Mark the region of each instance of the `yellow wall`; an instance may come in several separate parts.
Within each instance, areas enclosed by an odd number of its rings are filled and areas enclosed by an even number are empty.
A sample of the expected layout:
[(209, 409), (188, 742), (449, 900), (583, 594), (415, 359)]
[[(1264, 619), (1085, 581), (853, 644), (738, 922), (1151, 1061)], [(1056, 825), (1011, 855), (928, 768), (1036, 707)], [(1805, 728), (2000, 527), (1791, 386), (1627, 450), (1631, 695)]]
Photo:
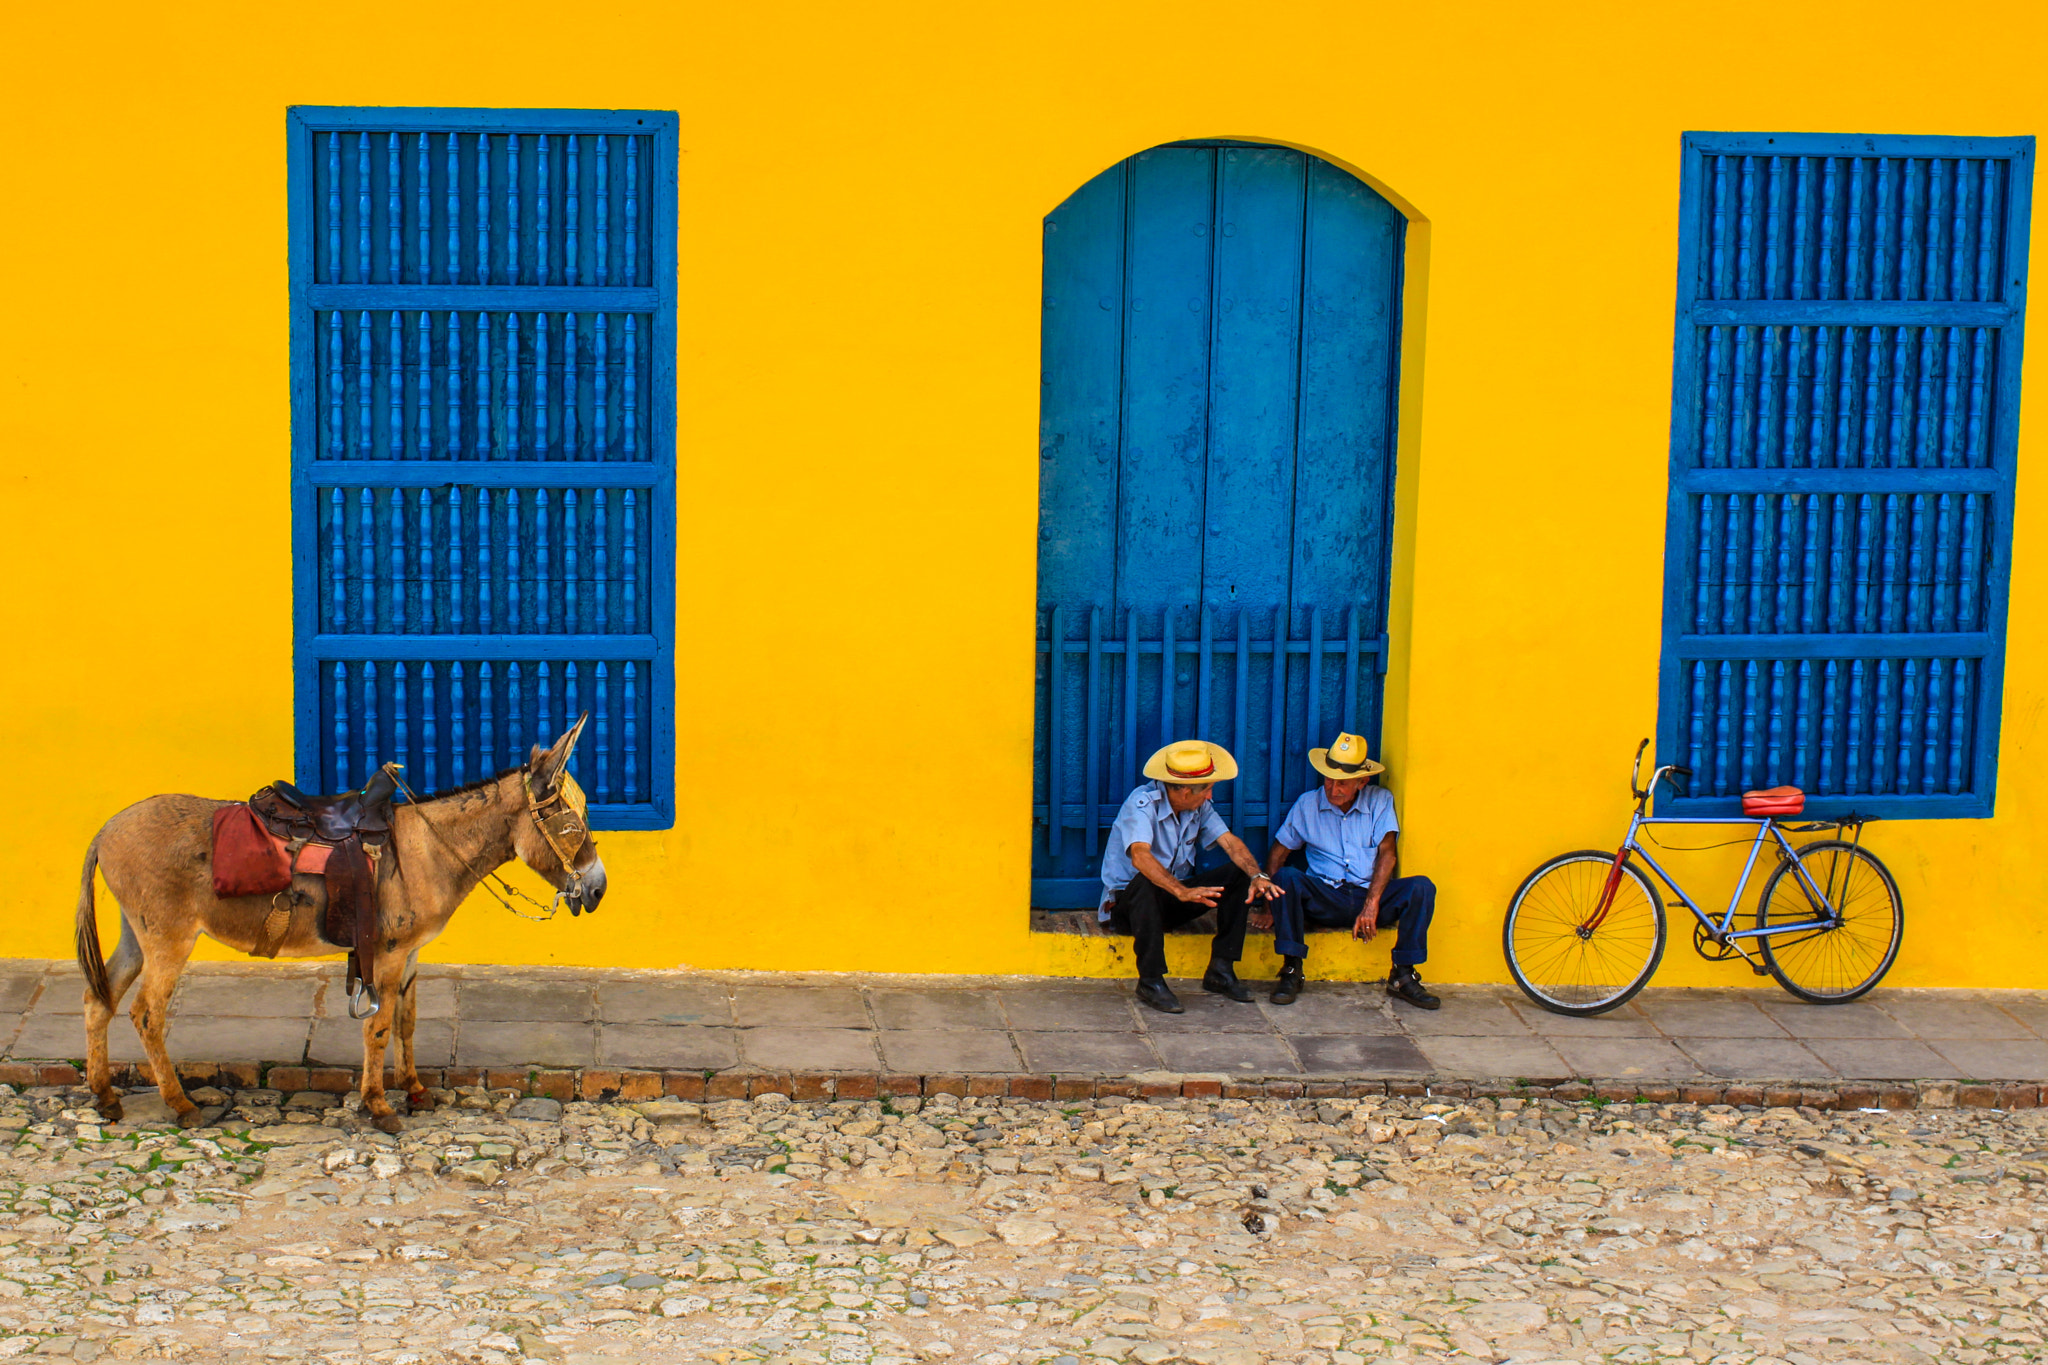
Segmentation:
[[(0, 841), (0, 955), (66, 956), (79, 855), (106, 815), (158, 790), (238, 796), (291, 766), (290, 623), (283, 567), (289, 557), (285, 114), (288, 104), (675, 108), (681, 116), (678, 817), (674, 831), (605, 836), (612, 895), (596, 918), (531, 926), (479, 900), (429, 952), (442, 960), (954, 972), (1123, 973), (1107, 942), (1027, 933), (1041, 216), (1101, 168), (1151, 144), (1210, 135), (1289, 143), (1325, 155), (1377, 184), (1412, 215), (1393, 659), (1386, 740), (1407, 829), (1403, 860), (1443, 886), (1432, 979), (1502, 980), (1499, 916), (1519, 877), (1550, 852), (1612, 842), (1624, 817), (1627, 756), (1654, 725), (1681, 129), (2012, 135), (2048, 125), (2039, 6), (1995, 0), (1939, 23), (1920, 4), (1523, 7), (1133, 3), (453, 6), (364, 2), (324, 15), (281, 5), (18, 9), (0, 98), (1, 436), (6, 452), (3, 708), (9, 781)], [(1869, 837), (1901, 879), (1910, 919), (1893, 985), (2036, 985), (2048, 960), (2042, 759), (2048, 554), (2026, 480), (2020, 481), (1997, 819), (1878, 826)], [(1751, 985), (1746, 971), (1696, 962), (1676, 938), (1660, 982)], [(2023, 463), (2047, 408), (2037, 344), (2024, 395)], [(1340, 955), (1345, 970), (1383, 970), (1385, 941)]]

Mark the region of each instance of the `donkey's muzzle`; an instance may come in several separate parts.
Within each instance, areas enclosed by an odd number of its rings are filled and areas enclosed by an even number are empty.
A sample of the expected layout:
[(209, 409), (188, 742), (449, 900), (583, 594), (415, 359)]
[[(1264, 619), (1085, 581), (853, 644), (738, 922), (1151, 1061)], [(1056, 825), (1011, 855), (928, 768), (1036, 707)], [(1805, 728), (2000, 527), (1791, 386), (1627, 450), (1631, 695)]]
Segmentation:
[(607, 879), (602, 864), (598, 863), (587, 872), (578, 875), (573, 885), (562, 895), (573, 917), (587, 911), (595, 913), (607, 890)]

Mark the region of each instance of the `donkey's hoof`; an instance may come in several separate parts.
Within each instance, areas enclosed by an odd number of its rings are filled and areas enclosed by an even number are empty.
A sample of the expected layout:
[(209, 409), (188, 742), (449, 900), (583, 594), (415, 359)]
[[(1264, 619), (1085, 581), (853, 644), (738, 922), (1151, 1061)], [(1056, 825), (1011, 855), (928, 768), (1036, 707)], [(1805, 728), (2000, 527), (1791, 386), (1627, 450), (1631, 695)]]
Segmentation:
[(111, 1099), (96, 1103), (95, 1108), (102, 1119), (109, 1123), (118, 1123), (122, 1121), (124, 1116), (123, 1106), (119, 1099)]
[(379, 1130), (388, 1134), (400, 1134), (403, 1130), (403, 1120), (395, 1114), (374, 1118), (374, 1126)]
[(205, 1112), (196, 1106), (192, 1106), (178, 1113), (177, 1118), (178, 1126), (182, 1129), (192, 1129), (204, 1126), (206, 1122)]
[(422, 1113), (432, 1110), (435, 1106), (435, 1102), (430, 1091), (424, 1088), (409, 1091), (407, 1098), (410, 1109), (415, 1113)]

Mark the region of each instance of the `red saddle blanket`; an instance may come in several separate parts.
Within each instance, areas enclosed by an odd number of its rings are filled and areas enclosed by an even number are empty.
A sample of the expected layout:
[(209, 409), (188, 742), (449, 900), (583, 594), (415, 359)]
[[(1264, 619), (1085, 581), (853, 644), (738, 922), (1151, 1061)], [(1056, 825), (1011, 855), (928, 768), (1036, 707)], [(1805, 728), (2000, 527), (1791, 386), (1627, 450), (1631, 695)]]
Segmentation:
[(301, 850), (295, 869), (287, 844), (272, 834), (244, 803), (234, 803), (215, 810), (212, 825), (212, 881), (217, 898), (274, 894), (289, 887), (294, 872), (316, 874), (325, 870), (331, 846), (307, 843)]

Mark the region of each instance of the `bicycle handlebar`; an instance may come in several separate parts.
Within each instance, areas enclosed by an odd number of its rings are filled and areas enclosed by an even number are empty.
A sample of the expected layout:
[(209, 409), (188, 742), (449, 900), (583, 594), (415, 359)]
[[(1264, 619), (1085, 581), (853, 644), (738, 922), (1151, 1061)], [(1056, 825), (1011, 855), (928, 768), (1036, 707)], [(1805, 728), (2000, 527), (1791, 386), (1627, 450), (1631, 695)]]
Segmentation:
[(1661, 765), (1654, 771), (1650, 784), (1650, 792), (1654, 792), (1657, 782), (1664, 781), (1670, 784), (1674, 796), (1684, 797), (1687, 793), (1683, 788), (1683, 779), (1691, 778), (1692, 770), (1681, 765)]
[(1639, 744), (1632, 767), (1630, 783), (1632, 793), (1638, 801), (1646, 801), (1651, 797), (1659, 781), (1670, 780), (1675, 794), (1682, 795), (1686, 794), (1680, 789), (1680, 780), (1693, 777), (1693, 769), (1687, 766), (1675, 764), (1661, 765), (1655, 768), (1647, 788), (1639, 785), (1641, 762), (1650, 742), (1646, 736)]

